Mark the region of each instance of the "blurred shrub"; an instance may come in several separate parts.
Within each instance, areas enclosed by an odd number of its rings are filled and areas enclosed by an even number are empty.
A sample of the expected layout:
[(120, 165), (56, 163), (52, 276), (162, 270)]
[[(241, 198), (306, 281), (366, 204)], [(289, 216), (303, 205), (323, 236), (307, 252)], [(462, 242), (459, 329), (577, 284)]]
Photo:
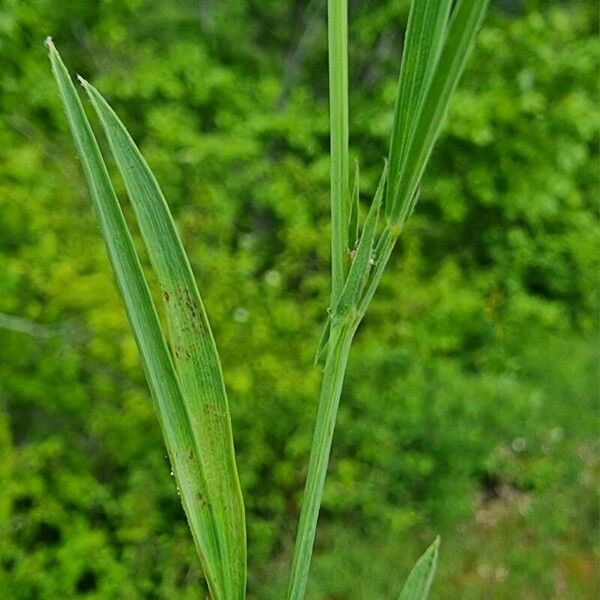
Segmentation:
[[(41, 43), (51, 33), (70, 64), (99, 86), (128, 124), (160, 179), (190, 252), (224, 362), (249, 522), (251, 589), (256, 598), (280, 598), (302, 489), (321, 374), (310, 366), (326, 307), (328, 228), (327, 90), (323, 3), (147, 1), (60, 2), (5, 0), (0, 10), (0, 206), (0, 588), (17, 600), (65, 597), (196, 598), (201, 579), (134, 347), (109, 271)], [(589, 342), (597, 327), (598, 208), (597, 11), (591, 2), (550, 3), (497, 1), (455, 101), (446, 133), (436, 150), (418, 209), (357, 341), (342, 405), (321, 522), (311, 598), (382, 598), (397, 588), (400, 573), (438, 530), (446, 547), (438, 589), (439, 598), (512, 598), (590, 597), (597, 583), (591, 546), (597, 503), (592, 500), (598, 462), (594, 428), (595, 352)], [(352, 3), (352, 146), (362, 165), (364, 198), (372, 193), (388, 137), (407, 1)]]

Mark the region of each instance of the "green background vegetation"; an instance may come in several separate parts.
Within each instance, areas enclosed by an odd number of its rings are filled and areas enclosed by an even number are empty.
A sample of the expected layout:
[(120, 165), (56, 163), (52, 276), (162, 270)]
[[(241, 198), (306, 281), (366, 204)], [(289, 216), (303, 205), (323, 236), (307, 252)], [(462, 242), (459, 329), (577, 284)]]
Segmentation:
[[(222, 357), (230, 399), (239, 467), (249, 520), (250, 598), (282, 599), (316, 410), (320, 372), (311, 364), (325, 314), (328, 289), (328, 141), (326, 43), (323, 2), (146, 0), (4, 0), (0, 9), (0, 588), (3, 598), (46, 600), (58, 598), (197, 598), (202, 579), (135, 348), (112, 278), (42, 43), (51, 33), (69, 66), (99, 86), (131, 130), (161, 182), (193, 263)], [(598, 13), (595, 1), (548, 2), (497, 0), (492, 7), (425, 179), (419, 204), (355, 343), (343, 396), (317, 540), (309, 595), (310, 599), (391, 599), (414, 560), (439, 531), (442, 537), (441, 565), (432, 596), (439, 599), (590, 599), (598, 596), (598, 355)], [(408, 2), (374, 0), (350, 3), (351, 152), (361, 160), (363, 198), (371, 197), (386, 149)]]

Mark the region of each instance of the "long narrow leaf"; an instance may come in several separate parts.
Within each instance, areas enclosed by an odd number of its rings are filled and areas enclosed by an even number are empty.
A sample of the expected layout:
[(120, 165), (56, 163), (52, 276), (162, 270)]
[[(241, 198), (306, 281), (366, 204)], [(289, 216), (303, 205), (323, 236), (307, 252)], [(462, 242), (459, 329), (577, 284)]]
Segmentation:
[(220, 556), (225, 598), (234, 600), (244, 598), (246, 579), (246, 543), (243, 501), (235, 462), (229, 408), (219, 358), (208, 320), (192, 271), (164, 197), (154, 176), (123, 124), (98, 91), (88, 83), (81, 80), (100, 119), (128, 192), (158, 280), (163, 292), (174, 359), (183, 396), (200, 452), (199, 456), (207, 487), (207, 501), (211, 506), (220, 548)]
[(389, 182), (386, 199), (386, 215), (390, 216), (396, 184), (408, 151), (416, 126), (415, 115), (419, 114), (433, 75), (443, 44), (452, 0), (414, 0), (411, 6), (402, 61), (395, 107), (389, 158)]
[(331, 321), (331, 317), (332, 316), (328, 315), (321, 334), (317, 348), (314, 360), (314, 365), (316, 366), (325, 354), (328, 346), (330, 334)]
[(421, 111), (416, 115), (417, 121), (410, 149), (402, 166), (393, 194), (393, 206), (389, 214), (390, 221), (394, 224), (401, 224), (405, 219), (410, 209), (410, 202), (413, 198), (437, 137), (448, 108), (454, 90), (457, 84), (488, 6), (489, 0), (458, 0), (450, 21), (447, 36)]
[(439, 545), (439, 535), (431, 545), (419, 559), (413, 568), (399, 596), (399, 600), (426, 600), (429, 594), (437, 566), (437, 562)]
[(348, 229), (348, 249), (352, 252), (359, 239), (359, 212), (360, 190), (360, 173), (358, 159), (355, 162), (355, 171), (354, 182), (350, 202), (350, 209)]
[(338, 302), (334, 308), (332, 318), (352, 318), (352, 311), (357, 316), (359, 301), (363, 290), (367, 282), (373, 261), (373, 248), (376, 235), (378, 219), (387, 177), (387, 163), (384, 168), (371, 206), (363, 227), (359, 244), (346, 281)]
[(99, 221), (115, 276), (140, 353), (184, 507), (213, 598), (223, 598), (219, 559), (219, 548), (209, 503), (206, 498), (207, 488), (198, 456), (199, 452), (184, 403), (172, 360), (160, 328), (159, 320), (137, 255), (98, 146), (70, 76), (51, 40), (46, 42), (52, 67), (65, 108), (68, 120)]

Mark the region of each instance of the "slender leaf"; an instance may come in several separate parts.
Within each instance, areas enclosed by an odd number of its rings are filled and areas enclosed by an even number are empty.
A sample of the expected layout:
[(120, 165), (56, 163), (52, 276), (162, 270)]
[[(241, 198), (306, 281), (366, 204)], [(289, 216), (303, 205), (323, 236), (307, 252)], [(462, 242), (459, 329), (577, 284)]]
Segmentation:
[(100, 224), (113, 270), (140, 353), (182, 500), (212, 596), (216, 599), (224, 598), (222, 577), (220, 569), (220, 550), (210, 506), (207, 500), (207, 487), (199, 457), (199, 451), (184, 402), (172, 359), (161, 331), (158, 317), (128, 229), (109, 177), (97, 143), (70, 76), (51, 40), (47, 39), (47, 44), (53, 72), (65, 107), (68, 121), (89, 187), (91, 196)]
[(431, 545), (419, 559), (413, 568), (399, 596), (399, 600), (426, 600), (429, 594), (437, 566), (438, 553), (440, 540), (439, 535)]
[(443, 48), (421, 109), (415, 117), (417, 120), (411, 144), (393, 192), (393, 206), (389, 213), (389, 221), (395, 225), (403, 223), (411, 209), (409, 200), (413, 198), (432, 150), (448, 108), (454, 90), (457, 84), (488, 6), (489, 0), (458, 0), (451, 18)]
[(124, 181), (163, 294), (167, 316), (171, 346), (183, 396), (200, 451), (199, 457), (207, 485), (207, 501), (211, 507), (221, 551), (220, 556), (225, 596), (232, 599), (243, 598), (246, 581), (246, 543), (243, 501), (235, 461), (229, 410), (219, 358), (208, 320), (192, 271), (164, 197), (155, 178), (131, 137), (113, 110), (94, 87), (81, 80), (100, 119)]
[(386, 198), (386, 216), (390, 215), (399, 174), (406, 159), (416, 126), (415, 115), (419, 114), (441, 52), (452, 1), (448, 0), (413, 0), (410, 11), (402, 60), (397, 95), (395, 104), (394, 117), (389, 156), (389, 182)]
[(373, 261), (373, 249), (376, 233), (379, 213), (383, 197), (387, 175), (387, 163), (384, 168), (371, 206), (363, 227), (360, 241), (345, 284), (337, 304), (334, 308), (332, 318), (343, 318), (356, 316), (358, 312), (359, 299), (366, 284)]
[(328, 315), (318, 344), (317, 349), (314, 360), (314, 365), (316, 366), (327, 351), (330, 333), (331, 320), (331, 316)]
[(355, 172), (354, 183), (350, 203), (350, 211), (348, 229), (348, 250), (353, 251), (359, 240), (359, 212), (360, 190), (360, 173), (358, 159), (355, 162)]

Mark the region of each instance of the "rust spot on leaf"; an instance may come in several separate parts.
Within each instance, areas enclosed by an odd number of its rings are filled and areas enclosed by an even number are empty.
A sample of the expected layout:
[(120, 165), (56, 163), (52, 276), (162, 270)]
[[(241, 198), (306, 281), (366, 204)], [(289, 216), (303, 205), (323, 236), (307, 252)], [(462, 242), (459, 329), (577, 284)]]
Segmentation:
[(173, 351), (174, 357), (178, 360), (182, 360), (187, 361), (191, 360), (191, 354), (185, 347), (178, 344), (173, 344)]

